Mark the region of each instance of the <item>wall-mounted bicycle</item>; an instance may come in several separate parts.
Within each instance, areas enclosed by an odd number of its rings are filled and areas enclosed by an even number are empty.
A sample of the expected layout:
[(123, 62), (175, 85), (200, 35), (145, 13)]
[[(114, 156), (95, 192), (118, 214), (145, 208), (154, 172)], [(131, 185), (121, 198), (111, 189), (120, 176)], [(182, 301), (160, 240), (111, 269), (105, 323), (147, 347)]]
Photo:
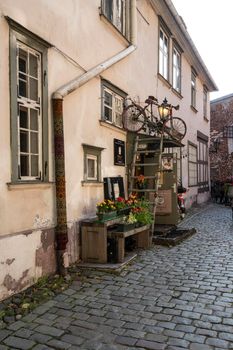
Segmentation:
[[(179, 105), (175, 106), (168, 104), (166, 99), (166, 97), (161, 105), (158, 104), (158, 100), (153, 96), (149, 96), (145, 101), (145, 106), (143, 107), (135, 102), (130, 98), (131, 104), (124, 108), (122, 116), (123, 126), (126, 130), (133, 132), (138, 132), (142, 130), (149, 133), (151, 135), (166, 134), (176, 141), (181, 141), (185, 137), (187, 129), (186, 124), (181, 118), (172, 116), (172, 109), (179, 110)], [(155, 105), (158, 108), (160, 119), (154, 115), (154, 110)]]

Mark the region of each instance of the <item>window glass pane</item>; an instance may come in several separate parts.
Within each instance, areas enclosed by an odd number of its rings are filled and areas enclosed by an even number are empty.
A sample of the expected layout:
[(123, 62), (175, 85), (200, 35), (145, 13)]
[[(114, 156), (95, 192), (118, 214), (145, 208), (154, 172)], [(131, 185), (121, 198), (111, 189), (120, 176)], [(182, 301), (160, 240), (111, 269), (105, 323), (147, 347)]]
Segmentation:
[(104, 109), (104, 116), (105, 120), (113, 122), (112, 121), (112, 110), (105, 106)]
[(20, 164), (21, 176), (29, 176), (29, 156), (25, 155), (21, 155), (20, 158)]
[(24, 107), (20, 106), (19, 107), (19, 111), (20, 127), (23, 128), (28, 128), (28, 109)]
[(28, 69), (27, 71), (27, 59), (28, 61), (27, 55), (27, 51), (24, 50), (20, 48), (19, 51), (19, 62), (18, 60), (19, 67), (19, 71), (22, 72), (27, 73)]
[(27, 152), (29, 151), (28, 146), (28, 132), (26, 131), (22, 131), (21, 129), (20, 134), (20, 151), (23, 152)]
[(33, 130), (38, 130), (38, 110), (32, 109), (30, 109), (30, 129)]
[(96, 179), (97, 177), (96, 171), (97, 161), (97, 157), (93, 156), (88, 156), (87, 159), (87, 177), (90, 179)]
[(37, 78), (38, 76), (38, 58), (34, 55), (30, 53), (29, 56), (29, 74), (34, 77)]
[(164, 56), (164, 78), (166, 78), (167, 80), (168, 76), (168, 57), (166, 56)]
[(111, 94), (105, 90), (104, 93), (104, 103), (109, 106), (112, 106), (112, 94)]
[(112, 21), (113, 17), (113, 0), (104, 0), (104, 13), (107, 18), (111, 21)]
[(36, 101), (38, 100), (38, 80), (34, 79), (35, 78), (30, 78), (30, 99)]
[(31, 176), (39, 176), (39, 157), (35, 155), (32, 155), (31, 158)]
[(123, 104), (123, 100), (118, 98), (119, 97), (115, 97), (115, 124), (118, 126), (122, 126), (122, 118)]
[(27, 82), (23, 80), (19, 79), (19, 96), (26, 97), (27, 97)]
[(30, 135), (30, 142), (31, 148), (30, 152), (33, 153), (38, 153), (38, 133), (31, 132)]

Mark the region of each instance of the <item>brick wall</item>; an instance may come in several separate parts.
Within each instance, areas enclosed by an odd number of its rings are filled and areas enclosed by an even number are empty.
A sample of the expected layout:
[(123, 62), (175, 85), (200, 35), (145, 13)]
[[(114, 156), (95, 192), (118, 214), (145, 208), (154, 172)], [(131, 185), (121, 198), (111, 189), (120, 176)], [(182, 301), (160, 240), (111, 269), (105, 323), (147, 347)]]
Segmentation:
[[(211, 102), (210, 119), (210, 176), (211, 180), (216, 181), (216, 180), (223, 181), (233, 177), (233, 157), (232, 150), (228, 144), (229, 140), (223, 137), (223, 132), (224, 126), (228, 126), (233, 125), (233, 93), (232, 95), (228, 95), (218, 99)], [(217, 152), (215, 151), (215, 147), (213, 147), (213, 143), (216, 138), (219, 139), (220, 142), (217, 148)]]

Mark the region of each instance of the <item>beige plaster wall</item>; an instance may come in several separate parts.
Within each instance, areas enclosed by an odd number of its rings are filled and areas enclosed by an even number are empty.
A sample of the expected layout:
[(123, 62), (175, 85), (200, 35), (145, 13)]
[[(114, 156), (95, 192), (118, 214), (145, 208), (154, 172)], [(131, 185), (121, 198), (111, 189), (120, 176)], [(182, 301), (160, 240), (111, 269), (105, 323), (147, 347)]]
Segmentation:
[[(100, 0), (74, 0), (64, 3), (64, 0), (17, 0), (0, 0), (0, 50), (1, 54), (0, 73), (1, 124), (0, 133), (0, 153), (4, 154), (0, 163), (0, 236), (4, 237), (4, 247), (9, 247), (6, 252), (0, 244), (0, 254), (5, 260), (18, 254), (18, 264), (14, 271), (14, 279), (20, 279), (23, 271), (30, 269), (30, 276), (38, 276), (42, 273), (35, 270), (34, 252), (40, 241), (40, 229), (53, 227), (56, 223), (54, 184), (35, 186), (7, 186), (11, 179), (10, 118), (9, 71), (9, 25), (3, 16), (8, 16), (35, 34), (51, 43), (52, 47), (48, 49), (49, 131), (49, 163), (50, 181), (54, 182), (53, 163), (54, 156), (51, 100), (53, 92), (61, 86), (82, 73), (126, 48), (129, 44), (99, 13)], [(126, 133), (122, 130), (101, 125), (101, 77), (98, 76), (64, 99), (64, 119), (67, 197), (67, 211), (70, 234), (73, 240), (77, 243), (78, 230), (75, 224), (81, 219), (94, 214), (96, 203), (103, 198), (103, 185), (83, 185), (83, 154), (82, 143), (104, 148), (102, 155), (102, 176), (125, 176), (125, 167), (113, 166), (113, 137), (126, 141)], [(187, 122), (188, 134), (184, 141), (185, 146), (189, 140), (196, 144), (196, 135), (197, 129), (209, 135), (209, 124), (203, 121), (202, 110), (202, 83), (197, 79), (197, 114), (190, 109), (190, 86), (191, 68), (183, 53), (182, 58), (182, 99), (172, 92), (171, 88), (157, 77), (158, 57), (158, 17), (152, 10), (148, 1), (138, 0), (137, 22), (138, 28), (137, 50), (120, 62), (103, 72), (101, 76), (133, 97), (137, 97), (143, 102), (148, 95), (155, 95), (161, 103), (165, 96), (173, 105), (180, 104), (180, 111), (175, 113)], [(187, 186), (187, 158), (183, 163), (184, 186)], [(30, 229), (33, 233), (28, 240), (19, 233)], [(28, 250), (22, 255), (16, 247), (24, 247)], [(198, 193), (194, 187), (190, 192), (193, 197)], [(70, 256), (75, 257), (74, 249), (70, 248)], [(10, 252), (10, 245), (15, 245), (15, 252)], [(9, 234), (15, 233), (14, 239)]]

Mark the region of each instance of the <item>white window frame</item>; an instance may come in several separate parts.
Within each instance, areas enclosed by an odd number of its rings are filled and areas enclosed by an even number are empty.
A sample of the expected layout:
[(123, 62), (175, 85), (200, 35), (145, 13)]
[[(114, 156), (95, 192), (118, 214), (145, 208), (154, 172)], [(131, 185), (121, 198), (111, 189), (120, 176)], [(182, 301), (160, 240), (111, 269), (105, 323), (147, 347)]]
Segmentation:
[(203, 90), (203, 115), (204, 119), (208, 120), (208, 112), (207, 108), (208, 100), (208, 91), (206, 87), (204, 87)]
[[(168, 36), (162, 27), (160, 27), (159, 32), (159, 74), (160, 74), (167, 80), (169, 80), (169, 38)], [(165, 43), (167, 40), (167, 49)], [(161, 39), (161, 35), (162, 33), (162, 37)]]
[(173, 47), (173, 57), (172, 62), (173, 60), (172, 78), (173, 76), (172, 80), (173, 88), (179, 93), (181, 93), (181, 54), (179, 50), (177, 49), (175, 45)]
[[(188, 143), (188, 186), (190, 187), (197, 186), (198, 184), (198, 169), (197, 150), (197, 146), (189, 142)], [(193, 158), (194, 155), (194, 160)]]
[[(36, 35), (26, 29), (8, 17), (7, 19), (9, 25), (10, 39), (9, 51), (10, 65), (10, 92), (11, 122), (11, 183), (16, 184), (20, 183), (49, 182), (49, 174), (48, 133), (48, 75), (47, 71), (48, 63), (48, 49), (51, 45)], [(31, 173), (27, 174), (30, 176), (21, 176), (20, 161), (20, 145), (19, 138), (20, 128), (19, 119), (20, 105), (22, 109), (24, 108), (30, 108), (38, 111), (37, 120), (38, 126), (36, 130), (40, 136), (35, 144), (37, 146), (34, 150), (26, 149), (30, 154), (35, 155), (39, 154), (38, 169), (38, 176), (31, 176)], [(28, 53), (35, 54), (39, 60), (37, 67), (39, 76), (34, 78), (38, 79), (36, 86), (38, 90), (36, 96), (39, 100), (35, 101), (27, 93), (26, 96), (19, 96), (19, 51), (20, 47), (24, 50), (26, 49)], [(25, 131), (33, 132), (34, 128), (27, 122)], [(22, 71), (21, 78), (31, 75), (31, 80), (34, 76), (28, 72), (25, 76)], [(21, 124), (23, 131), (23, 124)]]
[[(90, 154), (86, 154), (86, 162), (87, 176), (87, 180), (92, 180), (97, 181), (98, 179), (98, 168), (97, 170), (98, 164), (98, 157), (95, 155)], [(88, 160), (93, 160), (94, 162), (94, 177), (89, 176), (89, 173)]]
[(196, 74), (192, 69), (191, 74), (191, 106), (194, 108), (196, 108), (196, 79), (197, 75)]
[[(84, 166), (83, 181), (81, 182), (86, 183), (96, 183), (101, 182), (101, 154), (104, 148), (98, 147), (91, 145), (86, 144), (82, 144), (83, 148)], [(95, 176), (93, 177), (88, 175), (88, 159), (94, 160), (95, 162)]]
[[(29, 168), (29, 175), (25, 176), (20, 174), (20, 180), (36, 180), (41, 179), (42, 169), (42, 119), (41, 112), (42, 108), (41, 101), (42, 90), (41, 81), (41, 53), (18, 41), (17, 42), (17, 77), (18, 95), (17, 99), (18, 107), (18, 118), (17, 122), (18, 126), (17, 132), (18, 136), (18, 168), (21, 169), (21, 156), (28, 156)], [(20, 74), (19, 67), (19, 50), (26, 51), (28, 56), (32, 54), (38, 58), (38, 100), (36, 101), (29, 98), (29, 93), (27, 93), (28, 97), (20, 96), (19, 87)], [(38, 114), (38, 154), (31, 153), (31, 142), (30, 137), (32, 132), (32, 129), (20, 127), (20, 107), (25, 107), (28, 111), (28, 122), (29, 124), (31, 110), (36, 110)], [(20, 148), (20, 134), (21, 130), (27, 132), (28, 136), (28, 152), (22, 152)], [(35, 177), (31, 175), (31, 156), (38, 156), (38, 173)], [(28, 92), (29, 92), (29, 79), (34, 77), (30, 76), (29, 67), (28, 68), (28, 74), (26, 74), (28, 79), (27, 88)]]
[[(101, 119), (106, 122), (120, 128), (123, 128), (122, 119), (122, 114), (123, 110), (124, 98), (128, 95), (122, 91), (108, 82), (104, 81), (102, 83), (102, 117)], [(111, 95), (112, 99), (112, 104), (110, 105), (106, 104), (105, 93)], [(112, 112), (111, 113), (111, 119), (106, 119), (105, 109), (107, 109)], [(118, 103), (122, 105), (121, 106), (118, 111)]]

